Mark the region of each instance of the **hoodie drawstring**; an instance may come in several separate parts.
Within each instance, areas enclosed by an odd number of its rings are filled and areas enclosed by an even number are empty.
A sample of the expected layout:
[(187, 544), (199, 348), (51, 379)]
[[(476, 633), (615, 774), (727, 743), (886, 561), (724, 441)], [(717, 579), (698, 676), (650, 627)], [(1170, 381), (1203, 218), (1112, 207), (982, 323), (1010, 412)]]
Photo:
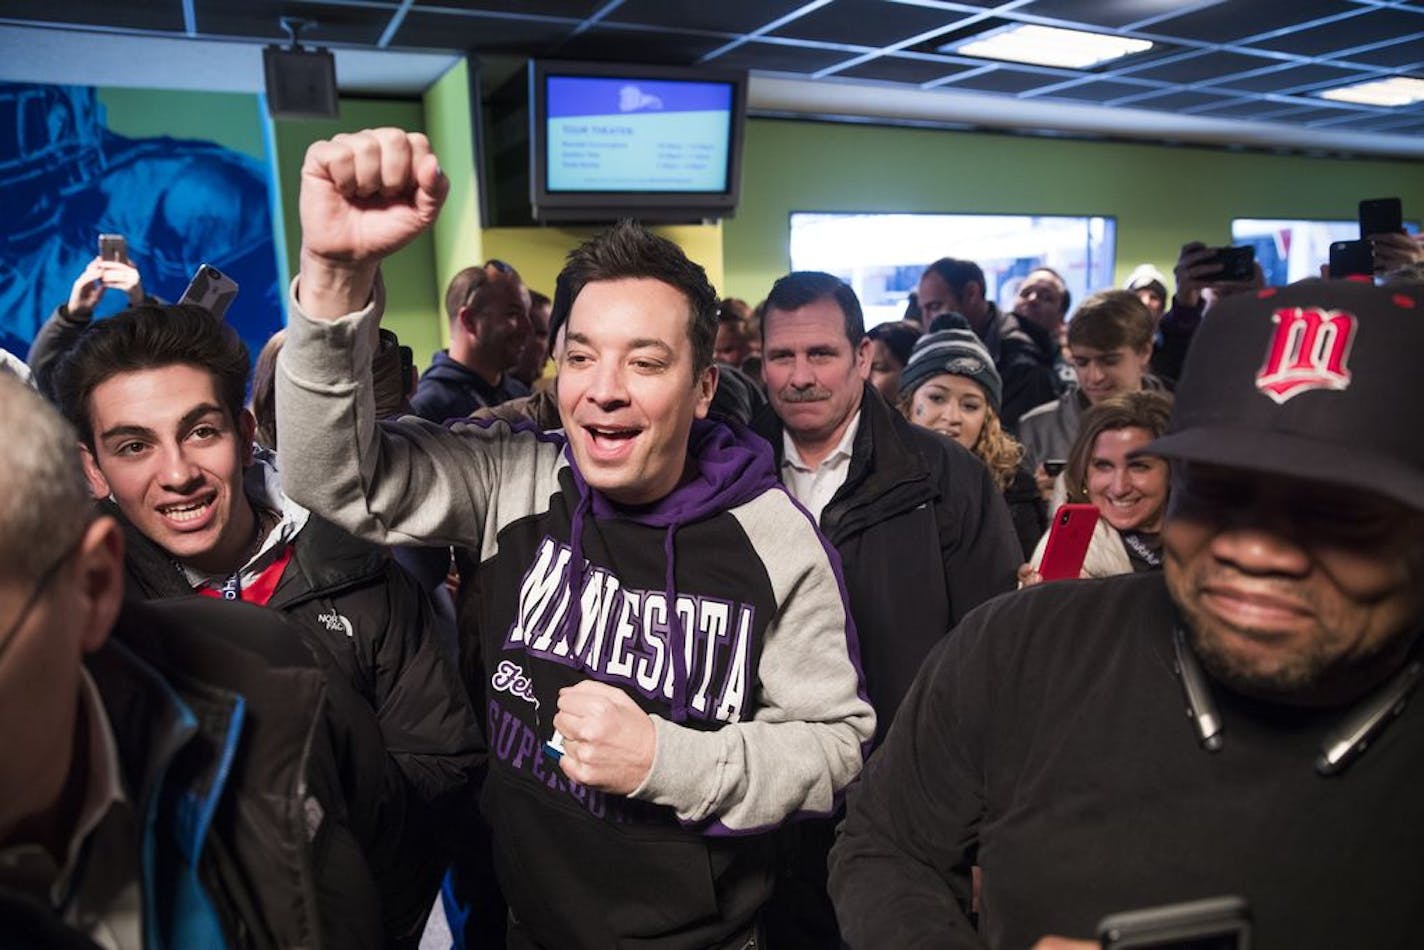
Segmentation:
[(666, 567), (665, 580), (665, 595), (670, 613), (670, 648), (674, 677), (670, 714), (672, 722), (681, 723), (687, 719), (687, 684), (688, 676), (686, 652), (687, 634), (677, 607), (675, 584), (674, 536), (678, 526), (674, 521), (668, 525), (664, 540), (664, 554)]

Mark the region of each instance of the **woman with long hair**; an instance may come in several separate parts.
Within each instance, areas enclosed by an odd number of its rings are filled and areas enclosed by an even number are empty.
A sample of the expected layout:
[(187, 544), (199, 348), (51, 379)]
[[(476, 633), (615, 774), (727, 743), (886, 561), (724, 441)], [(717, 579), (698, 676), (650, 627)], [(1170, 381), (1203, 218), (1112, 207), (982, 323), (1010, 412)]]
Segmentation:
[(983, 461), (1006, 501), (1026, 557), (1046, 527), (1046, 511), (1031, 474), (1023, 465), (1024, 448), (1003, 429), (998, 415), (1002, 396), (1002, 381), (988, 352), (971, 330), (951, 329), (925, 335), (916, 343), (901, 373), (897, 407), (910, 422), (947, 435)]
[[(1091, 503), (1100, 514), (1080, 576), (1099, 577), (1161, 569), (1160, 533), (1170, 489), (1169, 470), (1165, 459), (1137, 453), (1165, 432), (1172, 405), (1172, 396), (1160, 391), (1138, 391), (1109, 397), (1085, 412), (1061, 479), (1067, 503)], [(1041, 580), (1036, 571), (1048, 539), (1045, 534), (1019, 577), (1025, 585)]]

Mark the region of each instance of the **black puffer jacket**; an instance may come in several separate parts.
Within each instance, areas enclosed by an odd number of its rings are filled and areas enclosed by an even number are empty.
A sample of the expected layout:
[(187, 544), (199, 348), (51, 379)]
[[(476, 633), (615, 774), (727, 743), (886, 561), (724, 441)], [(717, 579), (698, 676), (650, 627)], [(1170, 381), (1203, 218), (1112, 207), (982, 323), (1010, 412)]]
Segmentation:
[[(821, 513), (820, 528), (840, 555), (869, 696), (877, 714), (877, 737), (883, 737), (924, 656), (965, 613), (984, 601), (1015, 586), (1021, 552), (1005, 502), (981, 462), (948, 437), (911, 424), (886, 404), (877, 391), (866, 385), (847, 479)], [(771, 442), (780, 466), (783, 452), (783, 426), (769, 406), (754, 422), (753, 429)]]
[[(284, 614), (304, 631), (329, 675), (349, 683), (376, 713), (385, 747), (409, 787), (409, 807), (381, 832), (399, 840), (389, 862), (378, 869), (385, 883), (386, 919), (395, 937), (419, 939), (407, 931), (418, 926), (434, 895), (447, 858), (445, 823), (469, 801), (470, 778), (484, 754), (480, 727), (454, 667), (431, 633), (431, 606), (414, 580), (381, 548), (355, 538), (313, 514), (294, 540), (291, 558), (267, 606)], [(127, 536), (126, 566), (131, 590), (149, 598), (191, 597), (194, 592), (168, 555), (119, 515)]]
[[(121, 769), (120, 779), (140, 821), (144, 859), (134, 871), (139, 881), (148, 946), (189, 944), (213, 926), (230, 948), (382, 948), (379, 895), (362, 840), (372, 841), (404, 791), (384, 752), (373, 715), (342, 681), (329, 682), (285, 619), (249, 605), (194, 598), (160, 604), (125, 603), (105, 646), (84, 659), (112, 727)], [(50, 908), (0, 885), (0, 944), (7, 948), (96, 948), (95, 944), (60, 921)], [(211, 808), (211, 821), (193, 817)]]

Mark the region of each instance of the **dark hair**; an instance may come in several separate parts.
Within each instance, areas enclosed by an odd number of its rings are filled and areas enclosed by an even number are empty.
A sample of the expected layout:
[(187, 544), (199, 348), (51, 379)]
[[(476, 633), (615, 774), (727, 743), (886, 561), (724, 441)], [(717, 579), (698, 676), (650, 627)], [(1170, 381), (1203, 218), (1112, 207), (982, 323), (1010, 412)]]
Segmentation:
[(259, 352), (253, 371), (251, 391), (251, 409), (256, 422), (254, 437), (257, 442), (273, 451), (277, 450), (277, 434), (275, 418), (275, 391), (277, 358), (285, 342), (285, 328), (274, 332)]
[(1135, 351), (1151, 344), (1155, 330), (1155, 322), (1151, 313), (1134, 291), (1110, 290), (1096, 293), (1086, 299), (1068, 323), (1068, 345), (1082, 345), (1105, 351), (1113, 350), (1126, 346)]
[(552, 302), (550, 297), (536, 290), (530, 289), (531, 306), (550, 306)]
[[(445, 298), (445, 307), (448, 319), (451, 324), (455, 323), (460, 308), (471, 306), (478, 293), (493, 280), (503, 277), (508, 277), (518, 282), (522, 282), (518, 272), (510, 265), (502, 260), (491, 259), (483, 265), (467, 267), (458, 272), (452, 279), (447, 287)], [(531, 299), (535, 295), (531, 291)]]
[(985, 276), (980, 266), (973, 262), (946, 257), (936, 260), (927, 267), (925, 273), (936, 273), (957, 297), (962, 297), (966, 287), (970, 282), (978, 283), (982, 294), (986, 292)]
[(1069, 452), (1064, 478), (1068, 502), (1087, 502), (1086, 484), (1088, 466), (1093, 448), (1098, 436), (1104, 432), (1130, 428), (1143, 428), (1155, 439), (1165, 433), (1173, 402), (1172, 395), (1161, 391), (1144, 390), (1135, 392), (1116, 394), (1091, 407), (1082, 417), (1077, 435)]
[(720, 322), (727, 322), (740, 320), (745, 322), (753, 316), (752, 306), (740, 298), (726, 297), (719, 302), (719, 310), (718, 317)]
[(156, 305), (145, 304), (92, 324), (63, 358), (55, 374), (55, 394), (62, 411), (91, 450), (94, 444), (88, 400), (95, 388), (115, 375), (177, 365), (189, 365), (205, 370), (213, 376), (219, 399), (233, 422), (241, 417), (249, 371), (248, 350), (231, 325), (213, 318), (207, 310), (191, 304)]
[(902, 367), (907, 364), (915, 344), (922, 334), (919, 326), (907, 321), (894, 321), (875, 325), (866, 334), (873, 341), (883, 342)]
[(1057, 280), (1062, 290), (1060, 305), (1060, 315), (1066, 316), (1070, 312), (1072, 296), (1066, 281), (1060, 273), (1053, 268), (1046, 265), (1032, 267), (1025, 277), (1025, 282), (1028, 277), (1040, 272), (1049, 274)]
[(772, 310), (793, 311), (822, 299), (833, 299), (842, 311), (846, 336), (852, 346), (858, 345), (865, 335), (863, 314), (860, 303), (853, 290), (839, 278), (827, 273), (816, 271), (798, 271), (787, 274), (776, 281), (767, 297), (761, 332), (764, 342), (767, 324)]
[(717, 328), (718, 298), (701, 265), (691, 261), (676, 243), (652, 233), (634, 221), (624, 219), (572, 251), (558, 277), (550, 317), (550, 339), (554, 340), (568, 319), (575, 299), (588, 283), (633, 278), (646, 278), (661, 281), (682, 293), (689, 305), (688, 334), (692, 349), (694, 378), (712, 365)]

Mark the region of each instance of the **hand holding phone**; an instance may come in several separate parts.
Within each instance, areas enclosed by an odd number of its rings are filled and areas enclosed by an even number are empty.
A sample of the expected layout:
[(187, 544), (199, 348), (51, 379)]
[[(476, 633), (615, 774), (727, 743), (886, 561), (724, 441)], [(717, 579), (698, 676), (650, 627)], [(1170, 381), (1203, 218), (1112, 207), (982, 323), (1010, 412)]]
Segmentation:
[(126, 239), (122, 234), (101, 233), (98, 238), (100, 258), (105, 261), (127, 261)]
[(1368, 199), (1360, 201), (1358, 210), (1361, 238), (1367, 238), (1376, 235), (1404, 232), (1402, 213), (1402, 200), (1396, 196), (1391, 198)]
[(1097, 509), (1093, 504), (1066, 504), (1061, 506), (1053, 516), (1048, 538), (1038, 571), (1044, 581), (1076, 578), (1080, 576), (1087, 551), (1099, 517)]
[(1255, 276), (1254, 259), (1254, 248), (1249, 246), (1229, 246), (1212, 248), (1210, 257), (1201, 263), (1216, 265), (1219, 269), (1215, 274), (1206, 278), (1207, 284), (1245, 282), (1253, 280)]
[(1358, 240), (1331, 242), (1329, 249), (1329, 276), (1331, 280), (1355, 277), (1372, 277), (1374, 272), (1374, 256), (1370, 241), (1363, 238)]

